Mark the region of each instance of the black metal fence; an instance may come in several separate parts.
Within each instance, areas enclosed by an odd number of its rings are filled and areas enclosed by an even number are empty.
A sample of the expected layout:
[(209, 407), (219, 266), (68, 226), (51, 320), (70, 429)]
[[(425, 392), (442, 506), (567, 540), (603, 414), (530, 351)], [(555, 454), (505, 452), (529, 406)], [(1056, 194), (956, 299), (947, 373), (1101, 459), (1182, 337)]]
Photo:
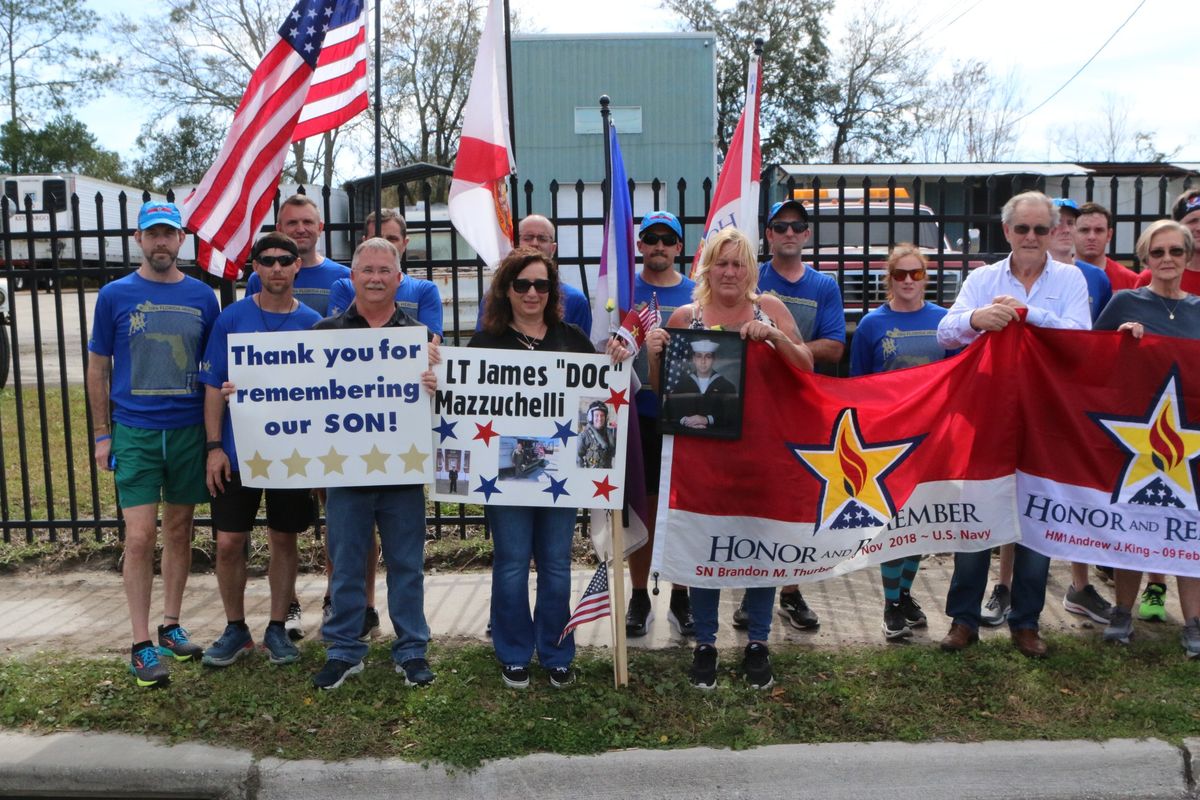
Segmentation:
[[(0, 289), (4, 290), (0, 367), (12, 376), (0, 399), (0, 523), (4, 541), (98, 537), (121, 532), (123, 526), (111, 478), (97, 470), (92, 459), (93, 424), (83, 388), (92, 305), (98, 288), (138, 267), (131, 255), (132, 220), (143, 197), (120, 195), (115, 204), (101, 195), (63, 198), (59, 214), (7, 193), (0, 201)], [(868, 180), (781, 180), (775, 168), (764, 173), (760, 222), (771, 202), (786, 197), (806, 197), (814, 221), (813, 260), (842, 286), (849, 322), (881, 302), (882, 270), (887, 244), (910, 240), (925, 245), (933, 266), (929, 299), (949, 305), (970, 268), (997, 260), (1007, 249), (999, 225), (999, 209), (1012, 195), (1028, 189), (1099, 202), (1115, 212), (1117, 235), (1110, 244), (1110, 256), (1138, 269), (1132, 246), (1145, 225), (1168, 214), (1176, 194), (1192, 185), (1193, 175), (1180, 171), (1049, 180), (1029, 174), (927, 180), (892, 178), (879, 186)], [(461, 345), (474, 327), (470, 303), (485, 291), (484, 268), (455, 233), (445, 213), (435, 207), (428, 182), (389, 187), (406, 209), (411, 243), (404, 264), (409, 273), (439, 282), (445, 300), (447, 343)], [(604, 224), (593, 198), (601, 189), (596, 184), (550, 184), (550, 208), (533, 208), (557, 225), (563, 273), (586, 290), (600, 258), (596, 241)], [(654, 181), (629, 183), (636, 211), (669, 208), (684, 221), (686, 235), (680, 267), (689, 264), (711, 203), (712, 183)], [(320, 191), (326, 253), (337, 255), (359, 237), (365, 210), (356, 207), (356, 196), (327, 188)], [(438, 535), (464, 535), (484, 522), (478, 507), (437, 505), (427, 522)], [(219, 289), (223, 305), (235, 299), (235, 285), (205, 275), (184, 261), (185, 271)], [(517, 209), (523, 213), (533, 204), (534, 186), (523, 184)], [(211, 519), (202, 514), (196, 524), (211, 527)]]

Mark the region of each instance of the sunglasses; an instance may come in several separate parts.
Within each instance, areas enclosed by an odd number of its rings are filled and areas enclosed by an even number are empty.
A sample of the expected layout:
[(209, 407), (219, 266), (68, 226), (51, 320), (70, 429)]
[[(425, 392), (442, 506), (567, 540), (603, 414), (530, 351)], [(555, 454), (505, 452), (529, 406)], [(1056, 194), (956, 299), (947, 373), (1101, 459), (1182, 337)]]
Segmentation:
[(1032, 230), (1038, 237), (1047, 236), (1050, 232), (1050, 227), (1043, 225), (1039, 225), (1031, 226), (1027, 224), (1016, 224), (1011, 227), (1012, 231), (1019, 236), (1025, 236)]
[(1183, 257), (1185, 253), (1185, 248), (1176, 246), (1168, 248), (1153, 248), (1148, 251), (1149, 256), (1155, 259), (1161, 259), (1169, 253), (1172, 257), (1179, 258)]
[(518, 278), (513, 280), (511, 287), (518, 294), (522, 295), (527, 293), (531, 287), (540, 295), (548, 294), (552, 285), (548, 279), (537, 279), (533, 280)]
[(297, 256), (289, 255), (272, 256), (266, 255), (261, 255), (256, 258), (257, 263), (269, 268), (277, 264), (284, 267), (290, 266), (297, 260)]
[(921, 281), (927, 279), (927, 271), (923, 268), (909, 270), (901, 269), (895, 269), (891, 270), (890, 275), (894, 281), (902, 282), (906, 279), (910, 279), (913, 281)]
[(771, 230), (777, 234), (784, 234), (789, 230), (797, 234), (802, 233), (808, 229), (808, 223), (803, 221), (796, 220), (794, 221), (785, 221), (773, 222), (770, 226)]
[(643, 243), (650, 246), (656, 245), (660, 243), (667, 247), (672, 247), (679, 243), (679, 238), (673, 233), (658, 234), (650, 232), (642, 234), (640, 238)]

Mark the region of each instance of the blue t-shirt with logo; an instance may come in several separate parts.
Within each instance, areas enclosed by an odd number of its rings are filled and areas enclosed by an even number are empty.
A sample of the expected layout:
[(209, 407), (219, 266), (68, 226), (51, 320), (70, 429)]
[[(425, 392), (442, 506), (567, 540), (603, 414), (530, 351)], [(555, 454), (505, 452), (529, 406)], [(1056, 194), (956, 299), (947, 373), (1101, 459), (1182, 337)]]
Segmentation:
[[(660, 287), (645, 282), (640, 274), (636, 274), (634, 286), (634, 304), (639, 310), (649, 303), (653, 295), (657, 295), (659, 309), (663, 326), (676, 309), (691, 302), (695, 284), (692, 280), (684, 276), (678, 285), (670, 287)], [(657, 418), (659, 408), (658, 397), (649, 384), (649, 362), (648, 351), (643, 347), (634, 359), (633, 368), (642, 384), (642, 389), (635, 395), (639, 415)]]
[(89, 352), (113, 359), (111, 397), (113, 419), (125, 426), (156, 430), (169, 430), (203, 423), (203, 388), (196, 379), (210, 331), (221, 310), (212, 289), (200, 281), (185, 275), (181, 281), (163, 283), (145, 279), (136, 271), (101, 288), (95, 307)]
[(807, 266), (799, 280), (793, 282), (787, 280), (774, 270), (772, 260), (760, 266), (758, 289), (760, 293), (772, 294), (784, 303), (793, 317), (802, 340), (807, 342), (819, 339), (828, 339), (844, 344), (846, 340), (844, 310), (841, 296), (836, 282), (832, 277)]
[(1075, 264), (1083, 273), (1088, 289), (1088, 299), (1092, 322), (1094, 323), (1103, 309), (1112, 297), (1112, 284), (1104, 270), (1084, 261), (1076, 260)]
[(871, 374), (927, 364), (946, 358), (950, 353), (937, 344), (937, 326), (948, 310), (926, 300), (923, 307), (914, 311), (895, 311), (888, 304), (872, 310), (859, 321), (851, 343), (850, 376)]
[[(228, 379), (228, 338), (230, 334), (308, 330), (323, 318), (315, 311), (301, 302), (292, 312), (285, 314), (261, 310), (252, 297), (247, 297), (226, 307), (220, 314), (212, 328), (199, 378), (203, 384), (219, 389)], [(240, 466), (237, 457), (230, 413), (225, 411), (222, 432), (222, 445), (234, 471), (240, 471)]]
[[(322, 316), (329, 316), (328, 309), (331, 288), (338, 279), (351, 277), (349, 268), (325, 257), (322, 262), (312, 267), (301, 267), (294, 282), (293, 295), (296, 299)], [(251, 274), (246, 284), (245, 297), (249, 297), (261, 291), (261, 282), (256, 272)]]
[[(398, 305), (410, 316), (423, 324), (433, 333), (439, 336), (443, 336), (443, 308), (439, 290), (434, 282), (405, 275), (396, 292), (395, 299)], [(355, 297), (355, 291), (351, 279), (341, 278), (334, 282), (330, 290), (326, 316), (332, 317), (342, 313), (348, 309)]]

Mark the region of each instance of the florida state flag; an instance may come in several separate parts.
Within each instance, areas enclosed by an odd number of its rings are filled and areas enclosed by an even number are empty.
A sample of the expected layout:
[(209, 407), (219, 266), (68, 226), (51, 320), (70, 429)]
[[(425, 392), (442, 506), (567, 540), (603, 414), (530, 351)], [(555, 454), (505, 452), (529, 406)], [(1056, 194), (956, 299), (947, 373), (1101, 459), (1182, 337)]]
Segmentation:
[(1137, 343), (1125, 334), (1058, 331), (1018, 323), (984, 338), (957, 357), (928, 366), (851, 379), (830, 378), (792, 370), (766, 344), (748, 344), (743, 438), (728, 442), (682, 437), (666, 440), (654, 564), (665, 579), (698, 586), (758, 586), (816, 580), (906, 555), (980, 549), (1016, 540), (1055, 557), (1178, 573), (1200, 573), (1200, 520), (1195, 463), (1200, 457), (1200, 424), (1190, 421), (1186, 408), (1200, 409), (1200, 393), (1187, 388), (1188, 364), (1200, 364), (1200, 342), (1148, 337)]

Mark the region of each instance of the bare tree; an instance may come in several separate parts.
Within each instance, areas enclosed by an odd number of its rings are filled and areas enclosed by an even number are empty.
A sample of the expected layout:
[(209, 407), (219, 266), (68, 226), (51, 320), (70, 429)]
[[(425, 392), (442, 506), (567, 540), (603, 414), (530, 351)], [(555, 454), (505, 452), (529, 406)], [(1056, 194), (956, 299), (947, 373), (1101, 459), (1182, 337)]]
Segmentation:
[(931, 60), (930, 50), (913, 43), (908, 21), (888, 13), (882, 0), (872, 0), (860, 6), (840, 40), (840, 46), (830, 65), (830, 91), (822, 98), (821, 107), (834, 130), (827, 146), (831, 163), (843, 163), (902, 158), (909, 151), (919, 112), (928, 94), (927, 77)]
[(932, 162), (988, 162), (1005, 160), (1013, 154), (1019, 134), (1018, 122), (1022, 107), (1019, 85), (1014, 72), (999, 80), (992, 75), (986, 63), (976, 58), (963, 62), (955, 62), (951, 76), (934, 83), (919, 118), (915, 150), (922, 160)]
[(94, 31), (98, 24), (97, 15), (81, 0), (0, 0), (0, 57), (3, 61), (6, 99), (9, 107), (8, 121), (13, 125), (39, 122), (43, 112), (67, 112), (73, 104), (97, 94), (116, 75), (117, 63), (96, 51), (78, 46), (80, 42)]
[(1073, 161), (1108, 161), (1112, 162), (1131, 161), (1161, 162), (1172, 158), (1180, 148), (1167, 152), (1159, 150), (1155, 142), (1153, 133), (1134, 129), (1130, 119), (1130, 106), (1127, 100), (1110, 91), (1103, 94), (1103, 105), (1093, 119), (1053, 128), (1049, 133), (1053, 146), (1063, 157)]
[(717, 145), (723, 159), (743, 107), (749, 52), (756, 35), (766, 39), (763, 56), (763, 80), (760, 111), (760, 133), (764, 164), (785, 161), (807, 161), (817, 153), (819, 101), (828, 90), (826, 79), (828, 63), (824, 21), (833, 4), (831, 0), (737, 0), (728, 11), (719, 10), (715, 0), (661, 0), (661, 6), (681, 16), (684, 30), (715, 31), (717, 44)]

